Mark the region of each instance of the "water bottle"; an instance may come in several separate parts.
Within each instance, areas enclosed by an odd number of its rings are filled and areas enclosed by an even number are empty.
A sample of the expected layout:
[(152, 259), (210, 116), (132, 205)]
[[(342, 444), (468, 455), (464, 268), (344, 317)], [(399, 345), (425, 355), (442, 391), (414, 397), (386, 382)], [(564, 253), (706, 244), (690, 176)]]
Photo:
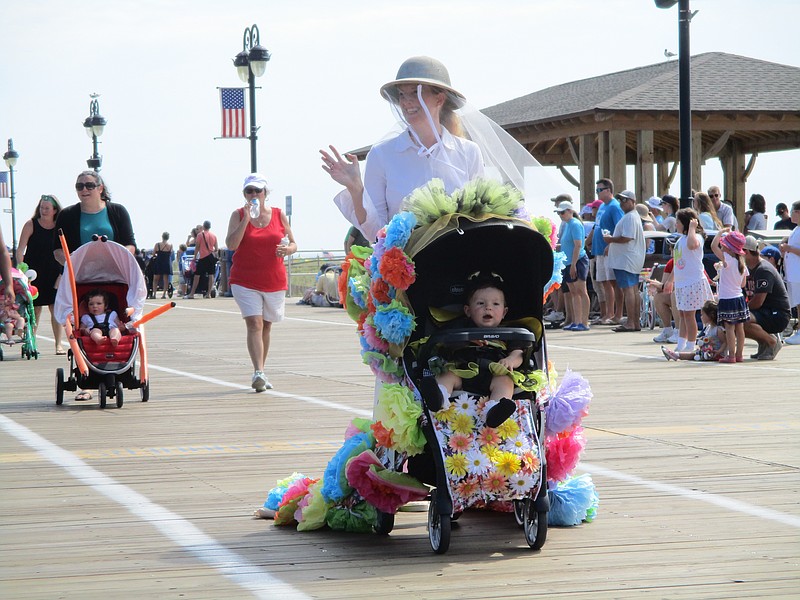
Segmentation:
[(251, 219), (257, 219), (260, 214), (260, 207), (259, 202), (257, 198), (251, 198), (250, 203), (249, 211)]
[(288, 247), (289, 241), (288, 236), (283, 236), (281, 240), (276, 249), (276, 255), (281, 256), (280, 250), (284, 249), (283, 256), (289, 255), (288, 254), (285, 249)]

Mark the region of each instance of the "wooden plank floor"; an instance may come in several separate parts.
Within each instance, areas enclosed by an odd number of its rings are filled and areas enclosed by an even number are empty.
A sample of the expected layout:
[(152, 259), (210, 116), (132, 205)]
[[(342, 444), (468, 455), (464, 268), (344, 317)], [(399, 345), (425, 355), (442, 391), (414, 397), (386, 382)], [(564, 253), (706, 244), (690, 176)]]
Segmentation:
[(136, 391), (128, 391), (124, 408), (100, 410), (95, 402), (54, 404), (54, 372), (67, 361), (54, 355), (45, 324), (40, 335), (41, 359), (25, 361), (8, 349), (0, 366), (0, 597), (9, 598), (397, 598), (657, 597), (664, 598), (796, 597), (800, 584), (800, 348), (786, 347), (775, 361), (725, 365), (665, 362), (649, 333), (621, 335), (600, 327), (590, 333), (549, 332), (549, 355), (561, 372), (570, 367), (590, 379), (595, 397), (586, 421), (588, 445), (582, 469), (593, 474), (602, 501), (596, 522), (576, 528), (552, 528), (543, 551), (533, 553), (508, 514), (469, 512), (458, 523), (447, 555), (431, 554), (422, 513), (402, 512), (390, 537), (323, 532), (299, 533), (251, 517), (277, 479), (297, 470), (317, 477), (339, 445), (348, 420), (371, 412), (373, 379), (358, 358), (354, 327), (342, 310), (287, 305), (288, 320), (274, 327), (269, 370), (275, 393), (252, 394), (242, 323), (232, 299), (186, 301), (148, 327), (152, 375), (151, 402), (142, 404)]

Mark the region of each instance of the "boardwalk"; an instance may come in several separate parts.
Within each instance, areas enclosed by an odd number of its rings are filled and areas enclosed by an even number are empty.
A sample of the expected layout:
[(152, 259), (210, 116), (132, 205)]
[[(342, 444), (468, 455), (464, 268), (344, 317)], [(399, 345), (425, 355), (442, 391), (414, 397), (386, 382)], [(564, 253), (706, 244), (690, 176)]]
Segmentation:
[(431, 554), (421, 513), (401, 513), (390, 537), (322, 532), (300, 534), (250, 517), (276, 480), (296, 470), (319, 476), (351, 417), (370, 414), (373, 379), (358, 359), (354, 327), (342, 310), (287, 305), (288, 320), (275, 327), (268, 372), (276, 390), (258, 395), (251, 393), (243, 327), (232, 299), (187, 301), (148, 327), (152, 375), (151, 402), (143, 404), (131, 390), (122, 409), (100, 410), (95, 402), (54, 405), (53, 374), (66, 361), (53, 355), (49, 338), (40, 337), (41, 359), (23, 362), (9, 350), (0, 370), (0, 598), (228, 599), (233, 598), (514, 598), (551, 597), (666, 598), (795, 597), (800, 586), (800, 415), (800, 349), (788, 347), (771, 363), (748, 361), (740, 366), (665, 362), (647, 334), (619, 335), (604, 329), (588, 333), (553, 332), (548, 338), (551, 357), (560, 371), (570, 367), (590, 379), (595, 395), (586, 425), (588, 446), (581, 469), (593, 475), (602, 500), (597, 521), (579, 528), (551, 529), (543, 551), (532, 553), (509, 515), (469, 512), (459, 522), (447, 555)]

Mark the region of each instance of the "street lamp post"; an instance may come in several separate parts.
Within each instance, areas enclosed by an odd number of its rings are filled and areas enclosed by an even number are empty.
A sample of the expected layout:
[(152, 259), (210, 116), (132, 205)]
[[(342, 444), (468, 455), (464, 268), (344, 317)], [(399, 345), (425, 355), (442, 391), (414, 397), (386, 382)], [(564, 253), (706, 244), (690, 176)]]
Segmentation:
[(91, 158), (87, 159), (87, 165), (96, 172), (100, 171), (102, 164), (102, 156), (98, 152), (98, 138), (103, 134), (105, 126), (107, 122), (105, 118), (100, 115), (98, 98), (99, 94), (94, 93), (89, 95), (92, 99), (90, 103), (90, 114), (84, 121), (83, 125), (88, 136), (92, 139), (93, 149), (93, 153)]
[(690, 75), (691, 71), (690, 42), (690, 25), (693, 15), (689, 7), (689, 0), (654, 0), (658, 8), (669, 8), (679, 3), (679, 137), (681, 174), (680, 181), (680, 207), (692, 207), (692, 164), (691, 141), (691, 119), (690, 96), (691, 84)]
[(243, 37), (243, 50), (233, 59), (234, 65), (241, 80), (249, 85), (250, 123), (250, 136), (251, 172), (257, 172), (257, 152), (256, 145), (258, 127), (256, 123), (255, 78), (263, 75), (266, 69), (266, 64), (270, 59), (270, 54), (260, 43), (258, 28), (255, 24), (245, 29)]
[(13, 148), (13, 140), (8, 138), (8, 151), (3, 155), (3, 159), (8, 167), (9, 171), (10, 198), (11, 204), (12, 226), (12, 251), (11, 258), (13, 267), (16, 267), (16, 253), (17, 247), (15, 203), (14, 172), (14, 166), (16, 165), (19, 155)]

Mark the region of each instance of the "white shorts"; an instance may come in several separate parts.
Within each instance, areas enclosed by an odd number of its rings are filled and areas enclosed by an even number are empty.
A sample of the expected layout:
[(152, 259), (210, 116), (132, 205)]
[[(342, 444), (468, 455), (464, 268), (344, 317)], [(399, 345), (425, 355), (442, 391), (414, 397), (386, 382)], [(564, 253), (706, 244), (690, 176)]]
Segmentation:
[(601, 282), (606, 281), (615, 281), (613, 270), (608, 267), (608, 257), (604, 255), (596, 257), (596, 274), (595, 281)]
[(789, 298), (790, 307), (800, 306), (800, 281), (787, 281), (786, 285)]
[(236, 302), (240, 309), (243, 318), (261, 315), (264, 321), (271, 322), (279, 322), (283, 320), (285, 309), (285, 299), (286, 295), (285, 291), (267, 292), (263, 292), (244, 287), (237, 284), (231, 284), (231, 291)]

